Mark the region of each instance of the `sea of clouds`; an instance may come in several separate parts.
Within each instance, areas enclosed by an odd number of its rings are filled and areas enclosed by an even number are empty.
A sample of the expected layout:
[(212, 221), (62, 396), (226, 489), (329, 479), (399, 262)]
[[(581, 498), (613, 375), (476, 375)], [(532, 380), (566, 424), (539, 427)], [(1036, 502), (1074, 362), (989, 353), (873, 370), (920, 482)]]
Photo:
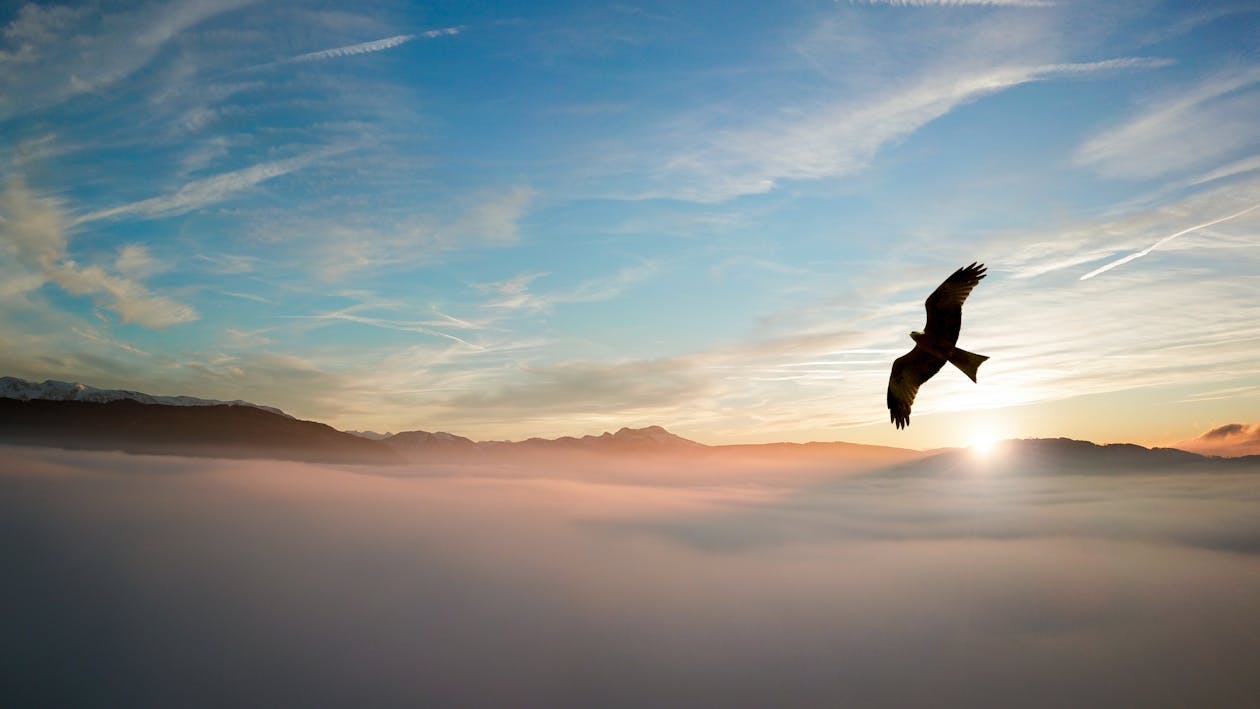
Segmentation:
[(1123, 476), (889, 478), (865, 475), (722, 479), (715, 471), (679, 470), (672, 478), (578, 470), (497, 471), (483, 468), (399, 469), (0, 448), (0, 698), (6, 706), (261, 706), (1244, 706), (1260, 694), (1260, 477), (1253, 473)]

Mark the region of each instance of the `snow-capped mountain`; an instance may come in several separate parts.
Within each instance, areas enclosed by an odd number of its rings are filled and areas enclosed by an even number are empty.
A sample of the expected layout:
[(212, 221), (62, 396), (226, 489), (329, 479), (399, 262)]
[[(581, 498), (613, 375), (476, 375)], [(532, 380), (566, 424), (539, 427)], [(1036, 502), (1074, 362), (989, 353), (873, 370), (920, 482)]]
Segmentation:
[(387, 439), (395, 434), (389, 432), (383, 433), (367, 430), (347, 430), (344, 432), (361, 438), (378, 441)]
[(100, 389), (79, 383), (51, 380), (37, 383), (14, 377), (0, 377), (0, 398), (22, 400), (75, 401), (99, 403), (126, 400), (147, 404), (159, 404), (173, 406), (241, 406), (254, 408), (290, 418), (288, 414), (279, 409), (240, 400), (227, 401), (203, 399), (187, 396), (157, 396), (129, 390)]

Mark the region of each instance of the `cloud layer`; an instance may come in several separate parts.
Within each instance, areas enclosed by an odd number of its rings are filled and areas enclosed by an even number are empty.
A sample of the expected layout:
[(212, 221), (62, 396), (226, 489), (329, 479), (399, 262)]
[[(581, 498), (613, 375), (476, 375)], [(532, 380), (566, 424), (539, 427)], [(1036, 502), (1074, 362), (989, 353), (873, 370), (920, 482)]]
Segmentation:
[(1178, 447), (1204, 454), (1231, 457), (1253, 455), (1260, 455), (1260, 424), (1231, 423), (1214, 428), (1194, 439), (1180, 443)]
[(914, 480), (842, 479), (805, 487), (781, 476), (761, 486), (725, 485), (681, 471), (655, 485), (631, 484), (626, 478), (556, 479), (543, 469), (500, 478), (490, 469), (377, 471), (270, 462), (227, 462), (8, 448), (0, 465), (0, 563), (12, 572), (0, 588), (0, 607), (16, 641), (5, 648), (9, 700), (78, 704), (108, 700), (133, 706), (271, 704), (638, 706), (885, 706), (1240, 705), (1257, 694), (1260, 543), (1254, 476)]

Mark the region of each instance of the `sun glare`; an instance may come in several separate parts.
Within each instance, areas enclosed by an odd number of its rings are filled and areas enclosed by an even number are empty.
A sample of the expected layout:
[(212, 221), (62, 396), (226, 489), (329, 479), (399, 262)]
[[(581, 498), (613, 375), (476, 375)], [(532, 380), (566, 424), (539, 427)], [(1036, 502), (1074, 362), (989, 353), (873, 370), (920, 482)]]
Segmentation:
[(982, 457), (986, 457), (993, 451), (998, 439), (996, 436), (989, 433), (981, 433), (974, 436), (970, 444), (971, 449), (978, 455)]

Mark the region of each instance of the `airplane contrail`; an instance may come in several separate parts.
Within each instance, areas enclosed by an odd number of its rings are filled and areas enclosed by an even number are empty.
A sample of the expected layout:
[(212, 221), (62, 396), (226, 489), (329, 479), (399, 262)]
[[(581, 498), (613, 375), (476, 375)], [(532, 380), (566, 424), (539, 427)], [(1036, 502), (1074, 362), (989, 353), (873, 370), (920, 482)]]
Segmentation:
[(1081, 281), (1089, 279), (1102, 273), (1146, 255), (1167, 243), (1183, 235), (1224, 222), (1231, 220), (1260, 208), (1259, 203), (1239, 212), (1188, 228), (1163, 238), (1145, 249), (1128, 255), (1108, 263), (1080, 277)]
[(399, 35), (393, 37), (367, 42), (312, 52), (296, 56), (283, 60), (278, 63), (297, 63), (380, 51), (394, 47), (415, 39), (418, 35)]
[(393, 48), (419, 38), (429, 39), (460, 34), (467, 28), (463, 25), (423, 31), (417, 34), (399, 35), (371, 41), (311, 52), (249, 67), (239, 71), (251, 71), (298, 63), (302, 63), (382, 51)]

